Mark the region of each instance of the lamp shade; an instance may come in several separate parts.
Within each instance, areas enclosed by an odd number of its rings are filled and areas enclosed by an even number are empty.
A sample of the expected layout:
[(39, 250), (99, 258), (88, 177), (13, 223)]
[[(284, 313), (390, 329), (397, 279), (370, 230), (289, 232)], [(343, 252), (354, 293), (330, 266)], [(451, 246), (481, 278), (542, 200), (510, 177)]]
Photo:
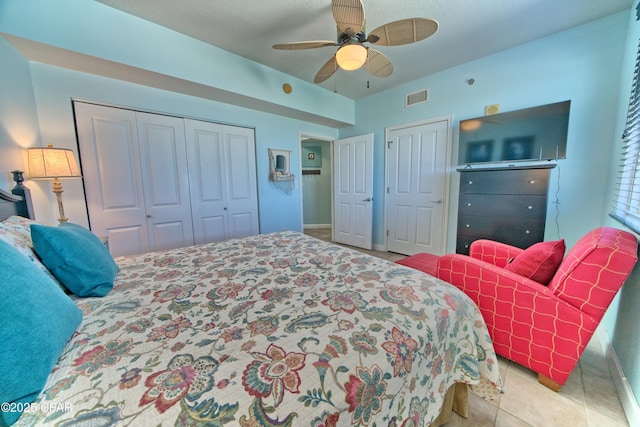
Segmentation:
[(32, 179), (59, 178), (68, 178), (81, 176), (76, 159), (72, 150), (55, 148), (50, 144), (44, 148), (32, 148), (28, 149), (28, 176)]
[(367, 58), (367, 49), (360, 44), (347, 44), (339, 49), (336, 53), (336, 61), (341, 68), (348, 71), (358, 69), (363, 66)]

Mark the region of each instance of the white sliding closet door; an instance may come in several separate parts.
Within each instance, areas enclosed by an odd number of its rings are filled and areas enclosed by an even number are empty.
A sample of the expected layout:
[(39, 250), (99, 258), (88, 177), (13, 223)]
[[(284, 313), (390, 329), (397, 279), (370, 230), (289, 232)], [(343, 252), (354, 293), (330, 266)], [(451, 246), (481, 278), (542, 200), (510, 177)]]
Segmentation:
[(162, 250), (192, 245), (194, 244), (189, 185), (189, 172), (187, 166), (184, 120), (180, 118), (136, 112), (140, 155), (149, 241), (149, 245), (152, 250)]
[(92, 229), (96, 234), (109, 238), (109, 248), (114, 255), (122, 255), (146, 252), (150, 251), (147, 231), (145, 205), (139, 156), (136, 117), (133, 111), (82, 103), (74, 104), (81, 162), (88, 210)]
[(212, 242), (251, 235), (259, 233), (254, 134), (252, 129), (242, 128), (192, 120), (185, 120), (193, 222), (194, 235), (196, 243)]
[(259, 233), (259, 225), (254, 130), (250, 129), (76, 102), (75, 107), (80, 152), (91, 228), (98, 235), (108, 237), (110, 250), (113, 255), (124, 255), (224, 240)]
[(185, 125), (188, 149), (188, 163), (192, 176), (190, 182), (190, 187), (192, 206), (192, 218), (195, 242), (201, 243), (224, 240), (227, 238), (227, 228), (225, 175), (222, 125), (211, 123), (203, 123), (191, 120), (186, 120)]
[(226, 179), (227, 193), (227, 201), (229, 221), (229, 238), (239, 238), (259, 233), (259, 226), (256, 169), (254, 130), (245, 128), (224, 126), (224, 145), (226, 162), (228, 166)]

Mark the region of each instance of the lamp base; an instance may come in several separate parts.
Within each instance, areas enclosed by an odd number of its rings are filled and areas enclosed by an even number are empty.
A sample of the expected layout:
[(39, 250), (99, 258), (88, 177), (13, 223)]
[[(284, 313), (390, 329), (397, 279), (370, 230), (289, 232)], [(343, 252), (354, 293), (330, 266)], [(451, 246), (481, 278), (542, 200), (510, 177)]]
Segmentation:
[(68, 221), (64, 213), (64, 211), (62, 199), (62, 195), (63, 191), (62, 186), (58, 178), (54, 178), (53, 185), (53, 192), (56, 196), (60, 218), (59, 216), (58, 220), (60, 224)]

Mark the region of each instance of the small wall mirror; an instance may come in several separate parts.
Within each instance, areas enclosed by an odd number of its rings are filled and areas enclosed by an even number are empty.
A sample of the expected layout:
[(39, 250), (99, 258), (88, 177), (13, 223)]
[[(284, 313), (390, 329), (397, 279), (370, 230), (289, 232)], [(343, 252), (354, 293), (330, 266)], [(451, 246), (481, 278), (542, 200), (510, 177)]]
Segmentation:
[(269, 149), (270, 169), (270, 174), (269, 179), (272, 181), (290, 181), (294, 179), (293, 175), (290, 171), (290, 158), (291, 150), (285, 150)]
[(286, 174), (287, 173), (287, 169), (286, 164), (287, 164), (285, 156), (282, 154), (277, 154), (275, 157), (275, 171), (278, 173), (282, 174)]

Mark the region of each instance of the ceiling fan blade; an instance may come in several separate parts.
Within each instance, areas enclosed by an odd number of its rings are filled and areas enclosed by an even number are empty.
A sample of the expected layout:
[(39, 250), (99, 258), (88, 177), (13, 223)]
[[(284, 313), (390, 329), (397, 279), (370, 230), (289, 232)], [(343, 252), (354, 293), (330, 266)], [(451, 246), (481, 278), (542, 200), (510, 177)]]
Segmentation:
[(317, 48), (329, 46), (337, 46), (336, 42), (330, 41), (304, 41), (300, 42), (296, 42), (277, 44), (273, 45), (273, 49), (286, 50), (296, 50)]
[(340, 31), (344, 32), (350, 35), (360, 32), (365, 22), (365, 15), (363, 6), (361, 0), (332, 0), (332, 10), (333, 16)]
[(409, 18), (385, 24), (377, 28), (370, 32), (370, 38), (374, 35), (380, 39), (376, 41), (369, 40), (379, 46), (393, 46), (413, 43), (424, 39), (434, 34), (438, 28), (438, 22), (434, 20), (426, 18)]
[(337, 63), (335, 55), (333, 55), (321, 68), (316, 75), (314, 79), (314, 83), (318, 84), (323, 82), (333, 75), (339, 67)]
[(377, 77), (387, 77), (392, 74), (393, 70), (393, 66), (389, 59), (385, 55), (378, 51), (374, 49), (368, 48), (368, 54), (367, 59), (363, 66), (369, 73)]

